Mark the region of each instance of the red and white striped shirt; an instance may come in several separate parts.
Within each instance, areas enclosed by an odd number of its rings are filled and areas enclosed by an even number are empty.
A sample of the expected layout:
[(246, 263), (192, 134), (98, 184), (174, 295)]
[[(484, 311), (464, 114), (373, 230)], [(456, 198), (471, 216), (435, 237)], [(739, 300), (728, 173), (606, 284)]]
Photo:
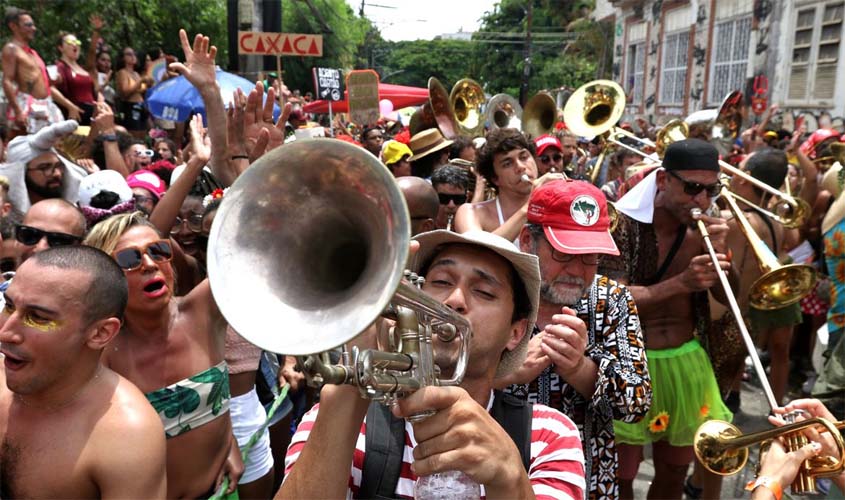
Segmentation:
[[(584, 498), (585, 481), (584, 476), (583, 453), (578, 429), (570, 419), (559, 411), (536, 403), (533, 407), (529, 477), (534, 493), (538, 499), (580, 500)], [(410, 469), (413, 461), (412, 450), (416, 445), (412, 425), (405, 421), (405, 444), (402, 467), (395, 493), (398, 497), (413, 498), (413, 489), (416, 477)], [(318, 414), (319, 405), (315, 405), (303, 418), (291, 440), (285, 459), (285, 478), (289, 474), (304, 447)], [(365, 440), (366, 424), (362, 423), (354, 454), (346, 498), (356, 498), (361, 484), (365, 452)], [(481, 489), (482, 498), (486, 495), (482, 484)]]

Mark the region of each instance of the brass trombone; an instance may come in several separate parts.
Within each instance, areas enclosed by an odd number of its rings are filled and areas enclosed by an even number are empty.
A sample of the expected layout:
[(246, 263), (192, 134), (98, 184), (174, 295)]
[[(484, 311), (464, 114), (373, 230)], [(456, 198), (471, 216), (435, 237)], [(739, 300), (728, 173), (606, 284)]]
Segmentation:
[(815, 478), (839, 474), (845, 467), (845, 444), (839, 430), (845, 428), (845, 421), (832, 422), (822, 418), (812, 418), (806, 420), (789, 423), (783, 426), (751, 434), (743, 435), (737, 427), (730, 423), (718, 420), (707, 421), (697, 429), (693, 445), (696, 456), (701, 464), (710, 472), (720, 475), (733, 475), (743, 469), (749, 457), (748, 446), (784, 436), (788, 451), (794, 451), (807, 443), (807, 439), (799, 432), (805, 429), (822, 427), (824, 431), (829, 432), (839, 451), (839, 460), (831, 456), (810, 458), (799, 471), (798, 475), (792, 485), (792, 492), (797, 495), (810, 494), (815, 493)]
[(449, 94), (441, 82), (436, 77), (431, 77), (428, 82), (429, 100), (418, 110), (412, 116), (409, 125), (409, 130), (412, 136), (421, 131), (432, 128), (438, 128), (443, 136), (447, 139), (453, 139), (458, 136), (460, 127), (452, 107)]
[(491, 130), (499, 128), (513, 128), (520, 129), (523, 110), (518, 101), (513, 97), (507, 94), (501, 93), (493, 96), (486, 105), (486, 119), (489, 124)]
[(524, 108), (521, 119), (521, 128), (529, 137), (532, 140), (542, 135), (551, 133), (554, 129), (555, 123), (557, 119), (557, 106), (553, 97), (545, 92), (539, 92), (529, 99)]

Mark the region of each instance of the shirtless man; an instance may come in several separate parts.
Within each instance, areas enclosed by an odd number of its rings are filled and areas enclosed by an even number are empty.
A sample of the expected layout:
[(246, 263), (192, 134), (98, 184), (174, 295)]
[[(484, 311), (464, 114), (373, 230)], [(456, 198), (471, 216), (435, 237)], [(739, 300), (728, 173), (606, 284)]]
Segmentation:
[(36, 33), (36, 27), (29, 12), (10, 6), (6, 11), (5, 22), (12, 33), (12, 38), (4, 47), (2, 51), (3, 89), (8, 105), (7, 118), (11, 123), (9, 139), (23, 133), (33, 133), (44, 126), (62, 120), (61, 111), (52, 103), (51, 96), (68, 109), (79, 109), (55, 89), (51, 89), (45, 64), (36, 51), (29, 46)]
[(100, 364), (101, 353), (119, 331), (127, 298), (127, 284), (122, 272), (109, 256), (93, 248), (77, 246), (50, 249), (39, 253), (22, 265), (5, 294), (6, 304), (0, 319), (0, 339), (5, 366), (0, 379), (0, 498), (164, 498), (166, 490), (165, 467), (165, 442), (160, 421), (140, 391), (130, 382)]
[[(642, 324), (653, 391), (653, 404), (646, 416), (637, 424), (615, 423), (615, 430), (620, 462), (619, 477), (621, 498), (633, 498), (633, 481), (642, 458), (642, 446), (652, 442), (655, 476), (649, 491), (649, 498), (681, 498), (686, 471), (693, 458), (692, 441), (695, 430), (704, 421), (710, 419), (730, 420), (732, 415), (722, 402), (708, 357), (695, 336), (704, 336), (707, 319), (707, 290), (722, 303), (726, 302), (717, 273), (690, 212), (692, 208), (707, 209), (720, 191), (718, 153), (711, 144), (695, 139), (676, 142), (667, 148), (662, 169), (655, 171), (620, 200), (616, 207), (621, 213), (619, 226), (613, 234), (621, 256), (604, 258), (598, 271), (627, 285), (636, 302)], [(727, 270), (732, 266), (725, 254), (728, 226), (723, 219), (702, 216), (718, 255), (720, 268)]]
[(526, 221), (527, 207), (532, 190), (551, 180), (564, 178), (562, 173), (549, 173), (538, 178), (538, 172), (534, 157), (534, 146), (519, 130), (504, 128), (492, 131), (487, 135), (486, 142), (479, 152), (477, 168), (488, 184), (496, 189), (498, 195), (495, 199), (482, 202), (462, 205), (456, 212), (454, 224), (455, 230), (460, 233), (472, 230), (483, 230), (493, 233), (515, 242)]

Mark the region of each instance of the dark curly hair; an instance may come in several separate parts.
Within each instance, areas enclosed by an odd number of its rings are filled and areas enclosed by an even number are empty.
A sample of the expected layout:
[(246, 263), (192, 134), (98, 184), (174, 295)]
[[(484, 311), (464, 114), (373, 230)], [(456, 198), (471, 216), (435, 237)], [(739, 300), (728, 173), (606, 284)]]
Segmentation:
[(496, 189), (498, 188), (493, 180), (495, 176), (493, 162), (495, 155), (508, 152), (517, 149), (527, 149), (533, 157), (535, 154), (535, 146), (522, 132), (516, 129), (508, 128), (500, 128), (487, 133), (485, 145), (480, 149), (476, 160), (476, 164), (479, 172), (486, 180), (488, 185)]

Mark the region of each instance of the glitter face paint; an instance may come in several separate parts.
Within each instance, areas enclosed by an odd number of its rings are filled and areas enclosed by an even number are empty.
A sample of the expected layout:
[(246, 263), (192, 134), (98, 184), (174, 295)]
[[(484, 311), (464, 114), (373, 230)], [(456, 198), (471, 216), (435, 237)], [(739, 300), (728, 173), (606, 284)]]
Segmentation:
[[(25, 313), (21, 319), (22, 324), (27, 327), (33, 328), (46, 333), (52, 332), (60, 328), (62, 325), (61, 321), (33, 317), (32, 313)], [(10, 315), (16, 311), (7, 304), (3, 309), (3, 313), (9, 315)]]

